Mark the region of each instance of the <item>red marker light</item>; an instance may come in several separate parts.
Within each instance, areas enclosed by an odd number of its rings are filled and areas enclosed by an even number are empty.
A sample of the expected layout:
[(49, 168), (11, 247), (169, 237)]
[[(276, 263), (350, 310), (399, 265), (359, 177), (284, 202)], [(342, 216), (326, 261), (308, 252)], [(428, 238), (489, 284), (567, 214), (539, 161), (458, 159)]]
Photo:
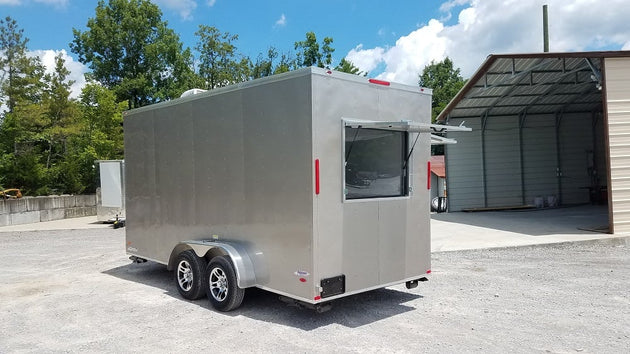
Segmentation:
[(299, 278), (299, 281), (305, 283), (307, 280), (304, 278)]
[(321, 296), (315, 296), (314, 299), (316, 301), (321, 300)]
[(368, 81), (371, 83), (386, 86), (390, 86), (390, 82), (376, 79), (369, 79)]
[(315, 162), (315, 194), (318, 195), (320, 194), (320, 164), (319, 159), (316, 159)]
[(431, 270), (427, 270), (426, 273), (427, 274), (431, 274)]
[(431, 188), (431, 163), (429, 160), (427, 163), (427, 189), (430, 190)]

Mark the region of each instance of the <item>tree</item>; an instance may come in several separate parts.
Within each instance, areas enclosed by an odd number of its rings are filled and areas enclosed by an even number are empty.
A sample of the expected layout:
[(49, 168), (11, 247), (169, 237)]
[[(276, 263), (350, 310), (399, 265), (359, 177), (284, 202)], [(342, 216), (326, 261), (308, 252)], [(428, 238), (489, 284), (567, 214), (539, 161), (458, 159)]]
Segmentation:
[(42, 87), (41, 82), (43, 75), (44, 69), (38, 57), (27, 57), (27, 48), (28, 38), (24, 37), (23, 30), (19, 28), (16, 21), (8, 16), (4, 20), (0, 19), (0, 69), (3, 73), (0, 77), (0, 96), (6, 104), (9, 112), (12, 112), (20, 102), (26, 100), (37, 101), (40, 97)]
[(262, 56), (262, 53), (258, 55), (256, 62), (252, 66), (251, 71), (251, 75), (253, 79), (269, 76), (273, 75), (274, 71), (274, 60), (278, 57), (278, 53), (274, 47), (270, 47), (267, 52), (267, 56), (266, 58)]
[(298, 69), (297, 59), (289, 54), (282, 54), (282, 55), (278, 64), (274, 69), (273, 75), (274, 74), (278, 74), (287, 72)]
[(367, 72), (363, 72), (350, 61), (344, 58), (340, 61), (340, 62), (335, 68), (335, 70), (343, 72), (357, 75), (362, 76), (367, 76)]
[(10, 113), (15, 107), (15, 99), (13, 89), (15, 81), (20, 72), (18, 65), (19, 61), (26, 55), (26, 46), (28, 39), (23, 36), (23, 30), (18, 28), (16, 21), (7, 16), (5, 19), (0, 19), (0, 53), (3, 53), (0, 57), (0, 69), (3, 73), (0, 79), (0, 89), (8, 107)]
[(76, 104), (70, 97), (71, 86), (75, 82), (67, 79), (70, 72), (65, 66), (65, 61), (61, 53), (55, 57), (55, 70), (51, 75), (46, 75), (47, 87), (44, 93), (43, 106), (46, 107), (46, 125), (42, 135), (47, 140), (46, 169), (49, 169), (56, 159), (64, 156), (68, 136), (77, 132), (75, 123), (77, 119), (78, 112)]
[(95, 17), (88, 20), (87, 25), (88, 30), (84, 31), (73, 29), (74, 38), (70, 46), (72, 51), (78, 55), (78, 60), (91, 68), (93, 78), (105, 86), (114, 90), (119, 101), (127, 101), (130, 109), (179, 96), (187, 88), (191, 87), (192, 73), (192, 58), (189, 50), (182, 50), (182, 45), (177, 34), (167, 27), (167, 22), (162, 20), (162, 13), (157, 5), (148, 0), (109, 0), (107, 5), (103, 0), (99, 0), (95, 13)]
[(199, 37), (198, 45), (194, 48), (200, 53), (199, 75), (205, 83), (204, 88), (208, 89), (212, 89), (229, 85), (234, 83), (246, 81), (249, 77), (250, 62), (248, 58), (239, 57), (236, 52), (237, 47), (233, 44), (238, 39), (238, 35), (233, 35), (228, 32), (221, 33), (216, 27), (200, 25), (198, 30), (195, 34)]
[(76, 100), (70, 98), (71, 87), (74, 81), (68, 79), (70, 72), (65, 66), (65, 61), (61, 53), (55, 57), (55, 68), (53, 73), (45, 76), (46, 88), (43, 95), (42, 105), (45, 109), (44, 120), (45, 124), (41, 136), (41, 141), (46, 144), (42, 148), (43, 152), (42, 156), (48, 187), (53, 191), (68, 193), (81, 193), (83, 188), (76, 173), (68, 168), (73, 159), (69, 153), (72, 137), (78, 135), (80, 128), (78, 122), (80, 114)]
[(8, 111), (0, 113), (0, 184), (24, 189), (25, 194), (33, 193), (45, 183), (45, 172), (41, 164), (42, 131), (45, 125), (45, 110), (42, 105), (42, 100), (44, 85), (44, 68), (38, 57), (28, 57), (26, 44), (28, 40), (23, 34), (23, 30), (19, 29), (15, 20), (8, 17), (0, 21), (0, 70), (2, 70), (2, 81), (0, 85), (0, 94), (7, 106)]
[(296, 59), (289, 54), (282, 54), (277, 64), (276, 63), (279, 54), (274, 47), (269, 47), (266, 58), (260, 53), (256, 61), (256, 62), (251, 65), (250, 73), (252, 79), (269, 76), (281, 73), (288, 72), (297, 68)]
[(332, 63), (332, 54), (335, 50), (331, 45), (334, 40), (330, 37), (325, 37), (321, 45), (321, 49), (314, 32), (306, 32), (306, 40), (295, 42), (294, 46), (297, 51), (299, 49), (297, 61), (297, 65), (301, 67), (317, 66), (323, 68), (329, 68)]
[(437, 62), (433, 61), (423, 69), (423, 73), (419, 75), (419, 86), (430, 88), (433, 90), (432, 103), (432, 121), (435, 121), (436, 117), (442, 112), (446, 106), (455, 96), (464, 85), (466, 81), (461, 77), (459, 68), (455, 69), (452, 60), (447, 56), (443, 61)]
[(97, 187), (96, 170), (94, 164), (96, 160), (123, 159), (123, 129), (122, 124), (123, 120), (122, 113), (127, 106), (126, 102), (118, 102), (114, 91), (94, 82), (90, 82), (83, 89), (80, 98), (80, 108), (81, 114), (78, 123), (80, 127), (79, 133), (73, 137), (69, 146), (68, 157), (63, 167), (67, 171), (71, 171), (73, 178), (66, 181), (68, 185), (80, 186), (83, 193), (94, 193)]

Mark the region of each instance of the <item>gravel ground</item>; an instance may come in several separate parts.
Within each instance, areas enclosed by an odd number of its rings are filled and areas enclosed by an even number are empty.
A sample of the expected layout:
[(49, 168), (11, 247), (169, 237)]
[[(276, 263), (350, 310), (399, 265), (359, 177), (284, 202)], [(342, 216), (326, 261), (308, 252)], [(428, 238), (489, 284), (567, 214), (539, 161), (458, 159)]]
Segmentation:
[(431, 280), (412, 290), (399, 286), (370, 292), (338, 300), (331, 311), (322, 314), (285, 305), (273, 294), (257, 289), (248, 292), (242, 307), (230, 313), (215, 312), (206, 300), (191, 302), (181, 299), (165, 267), (154, 263), (132, 264), (124, 253), (124, 228), (58, 231), (10, 232), (0, 234), (0, 330), (0, 353), (30, 352), (182, 352), (196, 350), (223, 352), (434, 352), (441, 353), (476, 352), (627, 353), (630, 345), (630, 251), (626, 242), (577, 243), (552, 246), (434, 253)]

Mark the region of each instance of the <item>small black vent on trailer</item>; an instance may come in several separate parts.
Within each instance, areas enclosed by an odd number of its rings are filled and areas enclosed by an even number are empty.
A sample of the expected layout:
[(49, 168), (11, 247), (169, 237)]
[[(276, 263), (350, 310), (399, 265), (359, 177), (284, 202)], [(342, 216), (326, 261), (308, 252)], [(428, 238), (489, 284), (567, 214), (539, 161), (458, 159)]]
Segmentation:
[(321, 281), (321, 289), (322, 287), (321, 297), (324, 298), (345, 293), (345, 275), (341, 275), (339, 276), (323, 279)]

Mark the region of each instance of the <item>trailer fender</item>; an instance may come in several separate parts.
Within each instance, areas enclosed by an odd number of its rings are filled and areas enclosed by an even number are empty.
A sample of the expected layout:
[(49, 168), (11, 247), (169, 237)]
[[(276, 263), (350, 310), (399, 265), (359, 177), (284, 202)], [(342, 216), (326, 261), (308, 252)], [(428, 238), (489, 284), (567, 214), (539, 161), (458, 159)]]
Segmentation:
[(237, 283), (240, 288), (246, 288), (254, 286), (258, 284), (255, 269), (252, 261), (246, 249), (240, 245), (235, 243), (201, 240), (202, 241), (193, 240), (180, 242), (172, 251), (168, 268), (171, 269), (173, 260), (177, 257), (178, 254), (190, 248), (200, 257), (226, 255), (230, 257), (235, 269), (237, 279)]

